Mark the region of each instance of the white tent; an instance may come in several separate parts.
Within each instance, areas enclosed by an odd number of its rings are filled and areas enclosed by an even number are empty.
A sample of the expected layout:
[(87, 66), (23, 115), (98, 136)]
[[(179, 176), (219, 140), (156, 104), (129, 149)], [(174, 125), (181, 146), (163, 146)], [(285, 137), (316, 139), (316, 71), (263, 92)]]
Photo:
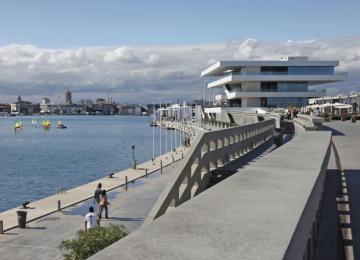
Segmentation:
[(332, 105), (334, 104), (327, 103), (319, 105), (320, 108), (325, 108), (330, 107), (334, 106)]
[(335, 105), (334, 107), (338, 109), (351, 109), (352, 107), (352, 105), (344, 104), (340, 104), (342, 105)]

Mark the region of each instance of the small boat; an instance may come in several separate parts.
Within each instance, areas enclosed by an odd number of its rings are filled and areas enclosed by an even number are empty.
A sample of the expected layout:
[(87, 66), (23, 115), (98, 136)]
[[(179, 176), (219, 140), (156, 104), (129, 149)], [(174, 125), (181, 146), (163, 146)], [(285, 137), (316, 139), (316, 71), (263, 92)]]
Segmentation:
[(150, 124), (151, 127), (157, 127), (157, 125), (156, 121), (151, 121)]
[(58, 121), (57, 124), (57, 128), (60, 129), (65, 129), (68, 127), (65, 125), (60, 121)]
[(37, 124), (36, 119), (32, 119), (31, 126), (32, 128), (36, 128), (37, 126)]
[(43, 128), (46, 129), (50, 129), (51, 128), (51, 124), (49, 120), (43, 120), (42, 125)]
[(14, 127), (16, 129), (21, 129), (22, 127), (23, 126), (21, 121), (16, 121)]

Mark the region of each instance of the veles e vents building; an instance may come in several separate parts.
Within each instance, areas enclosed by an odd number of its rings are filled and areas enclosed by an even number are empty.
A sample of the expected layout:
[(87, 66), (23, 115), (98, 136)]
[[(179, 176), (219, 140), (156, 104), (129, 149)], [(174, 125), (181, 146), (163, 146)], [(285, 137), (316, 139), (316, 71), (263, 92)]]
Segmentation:
[(229, 106), (242, 107), (286, 107), (290, 105), (305, 106), (309, 98), (312, 98), (325, 96), (325, 91), (315, 91), (308, 88), (312, 85), (342, 81), (346, 79), (347, 73), (335, 73), (334, 68), (339, 65), (339, 61), (331, 60), (309, 60), (308, 57), (287, 57), (277, 61), (271, 60), (223, 61), (219, 61), (205, 70), (201, 74), (202, 77), (218, 77), (207, 84), (207, 88), (223, 88), (226, 95), (216, 95), (216, 101), (226, 101)]

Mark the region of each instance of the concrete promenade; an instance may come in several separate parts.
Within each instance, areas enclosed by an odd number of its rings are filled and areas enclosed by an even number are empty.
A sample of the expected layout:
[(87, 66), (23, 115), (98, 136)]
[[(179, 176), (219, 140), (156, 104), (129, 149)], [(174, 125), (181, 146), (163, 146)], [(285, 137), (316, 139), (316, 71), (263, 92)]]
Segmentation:
[[(137, 165), (137, 169), (128, 169), (115, 173), (112, 178), (105, 177), (72, 189), (66, 191), (62, 193), (56, 194), (37, 201), (32, 202), (28, 205), (29, 209), (24, 210), (27, 211), (27, 222), (35, 220), (58, 211), (58, 203), (60, 200), (60, 208), (63, 209), (89, 199), (93, 196), (94, 188), (100, 181), (103, 185), (103, 188), (108, 191), (126, 185), (126, 176), (128, 182), (142, 178), (147, 174), (150, 174), (159, 170), (163, 167), (167, 166), (181, 159), (186, 156), (190, 148), (182, 146), (177, 148), (174, 152), (170, 152), (161, 156), (156, 157), (154, 161), (150, 161)], [(7, 231), (18, 226), (17, 219), (17, 215), (16, 211), (25, 209), (13, 208), (9, 210), (0, 213), (0, 218), (3, 222), (3, 230)], [(191, 143), (197, 138), (196, 131), (199, 133), (202, 130), (198, 130), (189, 126), (174, 125), (174, 127), (178, 128), (182, 127), (180, 131), (191, 133)]]
[[(24, 260), (29, 259), (62, 259), (61, 253), (58, 247), (61, 241), (74, 238), (77, 231), (83, 228), (83, 219), (88, 210), (88, 207), (93, 205), (93, 200), (92, 198), (73, 206), (69, 207), (61, 211), (28, 223), (26, 229), (15, 228), (0, 236), (0, 259)], [(180, 161), (173, 164), (169, 165), (163, 169), (162, 175), (159, 170), (146, 178), (139, 179), (134, 183), (129, 183), (128, 192), (122, 188), (117, 188), (108, 193), (109, 203), (109, 219), (102, 218), (101, 225), (105, 226), (111, 223), (124, 225), (129, 233), (140, 227), (162, 191), (174, 172)], [(90, 192), (93, 192), (96, 187), (97, 182), (87, 186)]]
[(127, 237), (95, 255), (90, 259), (247, 259), (304, 259), (309, 259), (312, 249), (308, 248), (310, 234), (313, 234), (320, 203), (327, 165), (330, 153), (330, 143), (331, 137), (329, 133), (311, 132), (297, 136), (287, 144), (252, 163), (223, 181), (163, 215), (150, 224), (139, 229)]

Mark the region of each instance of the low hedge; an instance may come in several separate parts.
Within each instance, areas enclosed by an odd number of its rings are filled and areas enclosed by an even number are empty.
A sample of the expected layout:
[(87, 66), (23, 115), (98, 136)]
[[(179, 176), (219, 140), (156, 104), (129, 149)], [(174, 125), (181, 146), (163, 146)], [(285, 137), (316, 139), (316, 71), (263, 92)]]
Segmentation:
[(98, 227), (91, 229), (86, 232), (83, 230), (78, 231), (76, 239), (66, 240), (61, 242), (59, 248), (64, 251), (63, 255), (65, 260), (81, 260), (86, 259), (92, 255), (105, 248), (115, 242), (124, 237), (128, 234), (125, 230), (124, 226), (120, 225), (111, 225), (108, 227)]

